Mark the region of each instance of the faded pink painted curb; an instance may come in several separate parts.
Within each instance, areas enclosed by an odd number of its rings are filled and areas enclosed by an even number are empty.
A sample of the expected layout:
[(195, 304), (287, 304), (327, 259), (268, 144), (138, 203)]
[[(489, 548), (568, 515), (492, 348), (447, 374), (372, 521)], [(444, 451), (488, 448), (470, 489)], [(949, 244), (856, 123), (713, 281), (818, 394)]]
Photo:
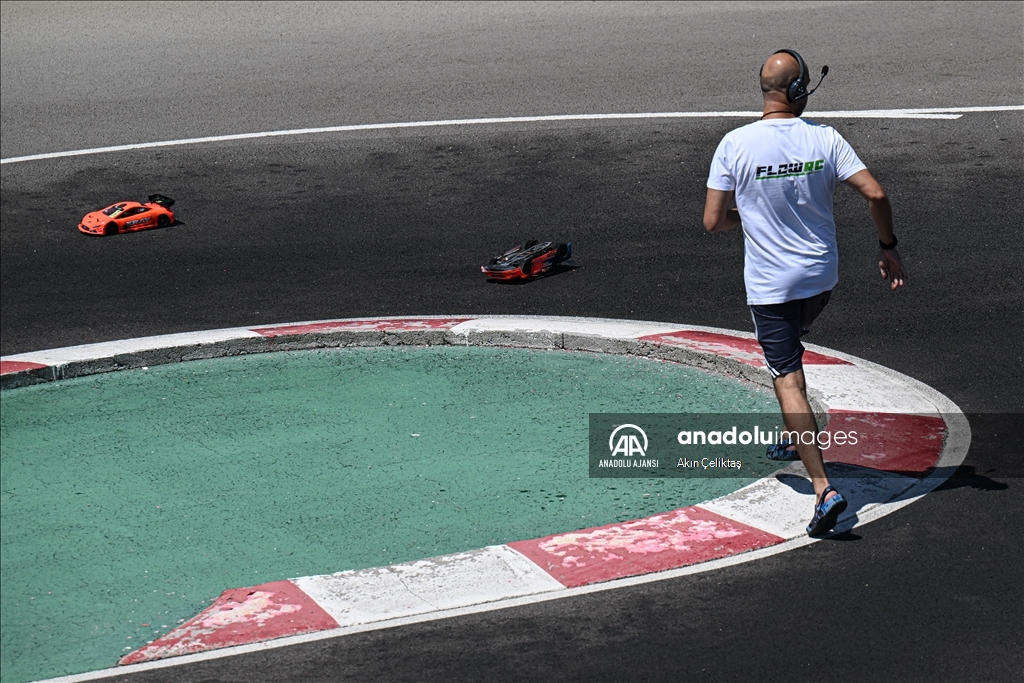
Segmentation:
[(539, 539), (509, 543), (510, 547), (526, 556), (563, 585), (569, 588), (626, 577), (663, 571), (781, 543), (784, 539), (696, 506), (692, 506), (640, 519), (578, 531), (556, 534)]
[(231, 589), (221, 594), (212, 605), (195, 617), (149, 644), (121, 658), (117, 664), (125, 665), (247, 643), (255, 639), (266, 640), (316, 631), (337, 628), (337, 622), (304, 592), (288, 580), (266, 583), (256, 587)]
[(29, 370), (41, 369), (47, 367), (44, 364), (25, 361), (4, 360), (0, 362), (0, 375), (7, 375), (22, 372)]

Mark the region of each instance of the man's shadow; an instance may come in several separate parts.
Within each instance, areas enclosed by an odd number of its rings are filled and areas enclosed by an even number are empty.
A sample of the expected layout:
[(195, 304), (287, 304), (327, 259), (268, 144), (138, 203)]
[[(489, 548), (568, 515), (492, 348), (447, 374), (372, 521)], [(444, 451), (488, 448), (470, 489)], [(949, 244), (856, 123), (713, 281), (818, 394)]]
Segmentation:
[[(852, 528), (860, 521), (863, 514), (877, 505), (903, 502), (925, 494), (967, 488), (990, 492), (1005, 491), (1010, 485), (978, 474), (973, 466), (942, 467), (911, 475), (907, 473), (890, 472), (842, 463), (828, 463), (829, 479), (848, 501), (849, 505), (834, 533), (824, 538), (836, 541), (854, 541), (863, 538), (852, 532)], [(774, 475), (777, 480), (801, 495), (814, 496), (814, 490), (811, 482), (802, 472), (802, 468), (797, 462), (789, 468), (801, 470), (801, 474), (784, 470)]]

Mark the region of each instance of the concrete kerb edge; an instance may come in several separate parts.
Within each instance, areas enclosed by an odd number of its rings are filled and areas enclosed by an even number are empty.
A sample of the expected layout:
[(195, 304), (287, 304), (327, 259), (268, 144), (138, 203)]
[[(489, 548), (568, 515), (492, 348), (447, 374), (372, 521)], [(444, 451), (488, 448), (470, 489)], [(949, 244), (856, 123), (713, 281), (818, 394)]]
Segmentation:
[[(62, 352), (90, 348), (96, 348), (95, 356), (0, 375), (0, 388), (7, 389), (110, 372), (197, 360), (271, 352), (369, 346), (434, 345), (490, 346), (575, 351), (629, 355), (676, 362), (765, 386), (771, 386), (771, 379), (765, 371), (713, 353), (631, 339), (544, 330), (495, 330), (460, 332), (432, 328), (428, 330), (337, 330), (268, 337), (246, 335), (214, 341), (151, 347), (135, 351), (107, 353), (106, 349), (115, 350), (118, 343), (114, 342), (20, 354), (3, 357), (3, 361), (31, 360), (42, 355), (58, 355)], [(741, 336), (734, 331), (675, 324), (676, 329), (706, 331)], [(499, 320), (512, 317), (470, 316), (474, 320)], [(361, 321), (389, 320), (394, 318), (360, 318)], [(314, 321), (295, 325), (309, 325), (338, 321)], [(165, 335), (169, 342), (181, 335)], [(640, 324), (642, 321), (608, 321)], [(529, 317), (541, 321), (550, 320), (542, 317)], [(261, 327), (247, 328), (257, 332)], [(153, 337), (154, 343), (162, 337)]]
[[(174, 363), (260, 353), (351, 347), (452, 345), (524, 348), (630, 355), (683, 364), (727, 377), (769, 387), (773, 384), (767, 371), (716, 353), (630, 338), (543, 329), (563, 322), (617, 325), (632, 325), (656, 332), (668, 329), (705, 332), (754, 339), (751, 333), (719, 328), (647, 321), (549, 316), (461, 316), (387, 316), (350, 319), (362, 322), (404, 320), (461, 320), (514, 323), (505, 329), (458, 331), (447, 329), (379, 330), (335, 330), (264, 336), (258, 333), (269, 325), (157, 336), (144, 339), (151, 346), (137, 351), (117, 352), (104, 355), (104, 351), (117, 350), (125, 341), (103, 343), (8, 356), (0, 360), (14, 361), (95, 348), (96, 356), (0, 375), (0, 390), (111, 372)], [(807, 349), (831, 356), (906, 385), (926, 397), (937, 409), (949, 428), (936, 470), (947, 471), (964, 460), (971, 438), (969, 423), (957, 406), (941, 393), (911, 377), (863, 359), (809, 343)], [(939, 485), (947, 476), (926, 476), (902, 497), (909, 502)], [(808, 394), (814, 411), (827, 419), (828, 405), (812, 387)], [(286, 324), (291, 328), (343, 322), (347, 319), (330, 319)], [(175, 343), (184, 336), (204, 336), (213, 340), (187, 344)], [(540, 325), (522, 330), (522, 321), (536, 321)]]
[[(336, 330), (266, 336), (258, 333), (267, 326), (212, 331), (194, 335), (214, 339), (181, 345), (182, 334), (144, 339), (146, 349), (116, 352), (134, 341), (116, 342), (5, 357), (4, 361), (30, 360), (43, 354), (58, 358), (62, 353), (79, 359), (46, 367), (23, 370), (3, 375), (3, 389), (38, 383), (133, 368), (212, 358), (277, 351), (368, 346), (442, 345), (498, 346), (631, 355), (684, 364), (767, 387), (772, 380), (765, 370), (713, 352), (642, 340), (636, 337), (670, 330), (707, 332), (751, 339), (748, 333), (704, 327), (636, 321), (520, 316), (460, 316), (463, 320), (494, 325), (508, 319), (509, 325), (503, 329), (462, 330), (438, 329), (384, 330)], [(104, 675), (156, 668), (367, 631), (511, 607), (613, 589), (718, 569), (800, 547), (819, 540), (795, 536), (775, 545), (668, 570), (543, 593), (370, 622), (192, 654), (109, 669)], [(912, 502), (940, 485), (964, 459), (970, 444), (970, 428), (965, 416), (951, 400), (923, 383), (882, 366), (829, 349), (808, 345), (809, 349), (845, 361), (871, 373), (878, 373), (922, 395), (937, 408), (948, 427), (935, 476), (926, 476), (895, 497), (838, 524), (834, 534), (871, 522)], [(637, 325), (642, 332), (634, 337), (558, 331), (558, 323), (566, 321), (599, 325)], [(52, 679), (63, 681), (89, 680), (100, 676), (100, 671)], [(400, 320), (451, 319), (455, 316), (408, 316)], [(812, 397), (815, 409), (827, 414), (828, 406)], [(91, 350), (115, 352), (82, 358)], [(395, 316), (360, 320), (395, 321)], [(345, 321), (316, 321), (310, 325)], [(294, 323), (284, 327), (298, 327), (305, 323)]]
[[(459, 316), (407, 316), (399, 319), (428, 321), (458, 319), (495, 322), (507, 321), (521, 326), (523, 321), (536, 321), (541, 329), (505, 329), (454, 331), (450, 329), (379, 330), (337, 330), (263, 336), (258, 332), (272, 327), (267, 325), (148, 337), (149, 348), (103, 355), (104, 350), (116, 350), (123, 342), (111, 342), (7, 356), (2, 361), (17, 360), (93, 348), (97, 352), (95, 357), (0, 375), (0, 390), (104, 373), (173, 363), (272, 352), (354, 347), (455, 345), (523, 348), (631, 355), (682, 364), (770, 388), (773, 382), (767, 371), (712, 352), (622, 337), (548, 330), (542, 328), (564, 322), (639, 326), (655, 332), (667, 329), (697, 331), (753, 339), (752, 333), (719, 328), (648, 321), (550, 316), (499, 316), (465, 315)], [(832, 356), (910, 386), (934, 404), (950, 428), (937, 468), (946, 469), (963, 461), (970, 443), (969, 421), (951, 400), (922, 382), (873, 362), (809, 343), (808, 350)], [(812, 387), (808, 393), (813, 410), (828, 422), (828, 405)], [(928, 476), (912, 488), (924, 495), (945, 479)], [(347, 321), (340, 318), (286, 324), (290, 327), (322, 325)], [(174, 344), (183, 336), (211, 336), (214, 340), (188, 344)], [(352, 319), (364, 322), (397, 320), (395, 315)], [(161, 346), (163, 339), (171, 344)]]

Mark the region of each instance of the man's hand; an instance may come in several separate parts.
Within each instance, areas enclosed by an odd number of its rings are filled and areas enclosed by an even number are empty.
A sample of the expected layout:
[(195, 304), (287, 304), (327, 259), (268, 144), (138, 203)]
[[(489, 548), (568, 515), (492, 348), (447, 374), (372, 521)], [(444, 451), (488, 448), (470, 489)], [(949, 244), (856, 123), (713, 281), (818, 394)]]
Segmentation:
[(904, 285), (904, 281), (906, 277), (906, 272), (901, 259), (896, 249), (886, 250), (880, 250), (879, 261), (879, 268), (882, 278), (890, 281), (891, 290), (895, 290), (899, 287)]
[[(870, 212), (877, 229), (879, 241), (891, 245), (895, 239), (893, 231), (891, 207), (886, 192), (865, 168), (844, 181), (861, 194), (868, 202)], [(903, 285), (906, 278), (906, 272), (898, 252), (894, 249), (880, 249), (879, 268), (882, 278), (890, 281), (891, 291)]]
[(736, 208), (729, 208), (734, 197), (734, 191), (723, 191), (708, 188), (703, 219), (704, 228), (709, 232), (723, 232), (738, 226), (741, 222), (739, 213)]

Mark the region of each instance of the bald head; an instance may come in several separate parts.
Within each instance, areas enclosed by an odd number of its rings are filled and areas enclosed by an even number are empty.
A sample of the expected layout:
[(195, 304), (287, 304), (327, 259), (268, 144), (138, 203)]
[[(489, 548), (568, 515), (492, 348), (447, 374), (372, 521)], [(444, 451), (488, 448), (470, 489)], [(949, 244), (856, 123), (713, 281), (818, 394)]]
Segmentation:
[[(761, 89), (763, 93), (777, 92), (785, 94), (790, 83), (801, 75), (800, 66), (796, 58), (789, 53), (781, 52), (770, 56), (763, 65), (760, 74)], [(805, 79), (809, 79), (809, 74), (803, 74)]]

